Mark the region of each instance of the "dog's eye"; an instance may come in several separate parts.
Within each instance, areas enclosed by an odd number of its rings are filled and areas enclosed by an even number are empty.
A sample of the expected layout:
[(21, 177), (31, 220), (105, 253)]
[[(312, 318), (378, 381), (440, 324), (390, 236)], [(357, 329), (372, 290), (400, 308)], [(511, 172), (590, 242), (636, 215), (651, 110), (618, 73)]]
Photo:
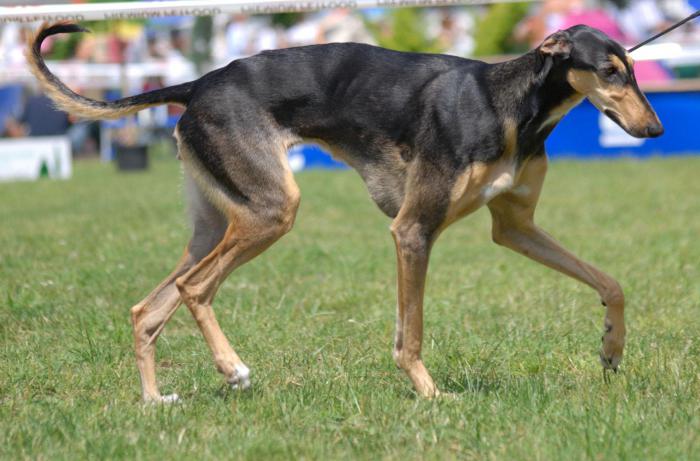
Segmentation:
[(609, 77), (615, 75), (617, 71), (617, 68), (613, 66), (608, 66), (610, 67), (604, 67), (602, 70), (602, 72), (605, 77)]

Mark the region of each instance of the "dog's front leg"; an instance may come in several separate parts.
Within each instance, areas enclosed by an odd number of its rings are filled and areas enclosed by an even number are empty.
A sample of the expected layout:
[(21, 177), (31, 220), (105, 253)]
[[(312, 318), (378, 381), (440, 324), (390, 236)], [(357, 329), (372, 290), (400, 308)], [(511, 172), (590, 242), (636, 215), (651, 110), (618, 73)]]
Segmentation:
[(604, 324), (603, 344), (600, 353), (601, 362), (604, 368), (616, 370), (622, 358), (625, 339), (624, 305), (625, 301), (621, 287), (616, 280), (593, 266), (581, 260), (563, 247), (534, 223), (534, 212), (541, 189), (546, 169), (546, 158), (542, 156), (524, 167), (521, 177), (519, 193), (509, 192), (498, 197), (488, 204), (493, 218), (493, 238), (496, 243), (507, 247), (549, 267), (584, 283), (596, 290), (606, 308)]
[(398, 217), (391, 226), (391, 231), (396, 245), (398, 276), (398, 298), (395, 342), (393, 356), (397, 366), (404, 370), (411, 380), (418, 394), (424, 397), (431, 398), (439, 394), (433, 380), (422, 362), (421, 354), (423, 331), (423, 305), (424, 289), (432, 237), (421, 225), (415, 222), (407, 222)]
[(616, 370), (622, 358), (625, 339), (624, 304), (624, 295), (618, 282), (608, 275), (589, 264), (579, 259), (561, 246), (550, 236), (531, 222), (511, 227), (502, 227), (495, 235), (496, 242), (527, 256), (532, 259), (580, 281), (595, 289), (598, 293), (606, 310), (604, 325), (605, 329), (602, 339), (603, 344), (600, 353), (601, 363), (605, 369)]

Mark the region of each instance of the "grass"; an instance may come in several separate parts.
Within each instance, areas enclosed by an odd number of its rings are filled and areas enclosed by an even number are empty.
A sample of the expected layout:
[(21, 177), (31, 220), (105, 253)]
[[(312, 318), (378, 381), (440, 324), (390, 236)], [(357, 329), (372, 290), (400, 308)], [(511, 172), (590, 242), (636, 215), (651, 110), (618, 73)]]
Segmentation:
[(224, 330), (253, 372), (254, 389), (241, 395), (227, 390), (188, 311), (180, 308), (158, 343), (159, 381), (162, 393), (178, 392), (185, 401), (175, 406), (141, 406), (128, 311), (170, 271), (188, 237), (177, 164), (159, 161), (149, 173), (122, 175), (106, 164), (78, 163), (72, 181), (0, 184), (0, 458), (5, 459), (541, 459), (700, 459), (700, 246), (697, 241), (700, 231), (700, 157), (679, 159), (582, 163), (564, 160), (551, 166), (537, 220), (573, 251), (619, 278), (628, 296), (628, 346), (621, 373), (604, 385), (597, 357), (604, 312), (592, 290), (490, 243), (489, 213), (482, 210), (450, 228), (435, 246), (427, 288), (425, 360), (439, 387), (454, 396), (433, 401), (417, 399), (391, 359), (395, 293), (394, 254), (387, 221), (370, 202), (358, 177), (350, 172), (307, 172), (296, 175), (304, 196), (295, 230), (257, 260), (234, 273), (220, 290), (215, 307)]

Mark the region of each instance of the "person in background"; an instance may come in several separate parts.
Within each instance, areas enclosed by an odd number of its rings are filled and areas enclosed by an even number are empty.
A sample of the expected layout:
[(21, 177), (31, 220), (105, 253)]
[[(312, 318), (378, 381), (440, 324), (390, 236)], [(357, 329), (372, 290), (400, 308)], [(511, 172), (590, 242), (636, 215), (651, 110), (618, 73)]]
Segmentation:
[(321, 25), (322, 16), (321, 13), (305, 13), (302, 17), (296, 24), (287, 29), (285, 41), (290, 46), (301, 46), (320, 43), (324, 42), (323, 32)]
[(16, 23), (8, 23), (1, 26), (0, 31), (0, 64), (5, 67), (11, 67), (19, 65), (24, 65), (26, 61), (24, 54), (25, 47), (32, 30), (33, 25), (24, 25)]
[(225, 36), (226, 54), (227, 59), (231, 60), (246, 56), (252, 55), (266, 49), (274, 49), (278, 47), (278, 36), (277, 32), (271, 24), (269, 16), (249, 16), (242, 14), (238, 14), (233, 16), (226, 28)]
[(68, 115), (64, 112), (56, 109), (51, 99), (41, 92), (28, 95), (22, 113), (18, 119), (10, 118), (6, 121), (5, 128), (6, 134), (10, 137), (41, 136), (54, 136), (66, 134), (71, 124)]
[[(686, 0), (631, 0), (622, 8), (611, 8), (611, 12), (626, 35), (632, 42), (637, 43), (662, 30), (693, 13), (694, 9)], [(671, 33), (660, 40), (676, 41), (685, 29), (695, 26), (691, 23), (685, 27)]]
[(346, 8), (337, 8), (327, 12), (321, 16), (319, 21), (320, 37), (318, 37), (322, 43), (339, 42), (357, 42), (374, 44), (375, 40), (369, 32), (361, 18), (350, 9)]
[(469, 56), (473, 53), (475, 45), (473, 35), (475, 22), (473, 16), (464, 8), (454, 8), (442, 7), (442, 8), (427, 9), (428, 36), (437, 40), (439, 46), (443, 53), (463, 57)]
[(73, 155), (94, 153), (98, 147), (91, 131), (92, 125), (86, 122), (76, 122), (66, 113), (55, 108), (53, 101), (42, 92), (37, 90), (31, 90), (25, 100), (22, 112), (18, 118), (10, 117), (5, 121), (4, 136), (13, 138), (45, 136), (68, 136), (71, 144)]

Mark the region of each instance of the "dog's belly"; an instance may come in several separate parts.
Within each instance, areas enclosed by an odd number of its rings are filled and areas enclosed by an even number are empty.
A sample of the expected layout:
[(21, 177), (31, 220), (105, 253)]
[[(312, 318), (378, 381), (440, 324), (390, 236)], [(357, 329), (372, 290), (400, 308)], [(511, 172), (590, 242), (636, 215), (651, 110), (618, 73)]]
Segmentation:
[(405, 196), (405, 187), (407, 162), (403, 160), (398, 149), (390, 146), (380, 149), (375, 146), (370, 147), (376, 155), (368, 156), (366, 152), (355, 152), (350, 149), (345, 149), (317, 140), (310, 140), (306, 140), (318, 144), (330, 153), (333, 158), (347, 164), (358, 172), (362, 178), (372, 199), (382, 212), (389, 217), (394, 218), (398, 213), (403, 203)]

